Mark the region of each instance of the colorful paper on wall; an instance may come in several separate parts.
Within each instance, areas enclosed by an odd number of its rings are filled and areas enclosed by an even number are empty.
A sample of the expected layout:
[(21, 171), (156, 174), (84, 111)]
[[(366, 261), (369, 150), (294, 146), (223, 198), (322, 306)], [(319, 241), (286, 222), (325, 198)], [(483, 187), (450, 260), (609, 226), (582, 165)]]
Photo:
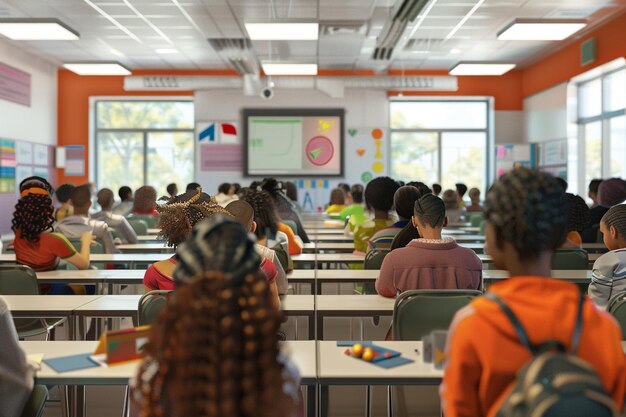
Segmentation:
[(66, 154), (66, 163), (64, 171), (66, 176), (85, 176), (85, 147), (82, 145), (71, 145), (65, 146)]
[(40, 166), (49, 166), (49, 155), (48, 146), (44, 145), (36, 144), (34, 146), (34, 157), (33, 164)]
[(33, 165), (33, 144), (26, 142), (16, 142), (16, 161), (18, 165)]
[(216, 144), (216, 145), (204, 143), (200, 145), (200, 167), (201, 171), (242, 171), (242, 152), (243, 150), (241, 145), (228, 145)]
[(7, 139), (0, 139), (0, 193), (11, 193), (15, 192), (16, 166), (16, 146), (15, 141)]

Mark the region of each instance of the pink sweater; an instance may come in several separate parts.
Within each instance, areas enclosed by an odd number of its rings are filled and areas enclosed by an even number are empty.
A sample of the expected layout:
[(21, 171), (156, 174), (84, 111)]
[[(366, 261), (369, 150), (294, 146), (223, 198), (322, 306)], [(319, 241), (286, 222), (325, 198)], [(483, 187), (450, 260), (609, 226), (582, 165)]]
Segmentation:
[(398, 294), (407, 290), (420, 289), (475, 289), (480, 290), (482, 286), (482, 262), (471, 249), (461, 247), (453, 240), (435, 241), (423, 239), (414, 239), (406, 247), (397, 249), (391, 252), (384, 258), (376, 285), (376, 289), (379, 294), (386, 297), (394, 297)]

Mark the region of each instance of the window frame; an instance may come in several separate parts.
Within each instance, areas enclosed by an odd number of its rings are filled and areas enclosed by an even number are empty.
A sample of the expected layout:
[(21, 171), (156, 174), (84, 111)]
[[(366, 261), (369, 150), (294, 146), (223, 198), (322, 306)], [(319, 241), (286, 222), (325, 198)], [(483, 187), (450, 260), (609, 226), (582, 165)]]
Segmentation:
[[(461, 97), (439, 96), (422, 96), (424, 97), (395, 98), (389, 99), (389, 132), (390, 132), (388, 149), (389, 161), (389, 172), (391, 176), (393, 171), (392, 148), (392, 141), (393, 133), (411, 133), (415, 132), (424, 133), (432, 133), (436, 134), (438, 143), (437, 170), (437, 183), (442, 184), (442, 137), (444, 133), (485, 133), (485, 153), (484, 182), (481, 186), (481, 191), (486, 193), (486, 187), (493, 182), (495, 173), (495, 159), (494, 118), (495, 118), (493, 101), (493, 97), (477, 97), (465, 96)], [(469, 102), (473, 103), (480, 102), (485, 103), (486, 113), (486, 128), (392, 128), (391, 123), (391, 103), (400, 102)], [(422, 181), (422, 179), (417, 178), (409, 180), (415, 180)], [(426, 184), (430, 186), (433, 184)]]
[(150, 133), (190, 133), (193, 139), (194, 155), (192, 163), (192, 178), (195, 177), (196, 165), (195, 120), (195, 116), (191, 128), (102, 128), (98, 127), (98, 103), (105, 102), (142, 102), (151, 101), (156, 102), (160, 101), (171, 102), (190, 102), (195, 105), (193, 97), (179, 96), (98, 96), (89, 98), (90, 115), (89, 128), (89, 148), (94, 152), (89, 152), (90, 156), (89, 161), (89, 180), (95, 183), (98, 188), (102, 188), (98, 181), (99, 165), (98, 133), (102, 132), (129, 133), (142, 133), (143, 161), (142, 173), (144, 185), (147, 184), (148, 176), (148, 144)]

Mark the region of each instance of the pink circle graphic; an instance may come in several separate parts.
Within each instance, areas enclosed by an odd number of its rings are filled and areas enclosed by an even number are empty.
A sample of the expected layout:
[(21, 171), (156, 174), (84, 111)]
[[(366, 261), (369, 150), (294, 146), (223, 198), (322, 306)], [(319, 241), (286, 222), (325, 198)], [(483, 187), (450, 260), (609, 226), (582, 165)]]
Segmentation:
[(327, 164), (332, 158), (334, 154), (334, 148), (330, 139), (324, 136), (316, 136), (309, 140), (306, 145), (305, 150), (306, 156), (310, 163), (317, 166), (322, 166)]

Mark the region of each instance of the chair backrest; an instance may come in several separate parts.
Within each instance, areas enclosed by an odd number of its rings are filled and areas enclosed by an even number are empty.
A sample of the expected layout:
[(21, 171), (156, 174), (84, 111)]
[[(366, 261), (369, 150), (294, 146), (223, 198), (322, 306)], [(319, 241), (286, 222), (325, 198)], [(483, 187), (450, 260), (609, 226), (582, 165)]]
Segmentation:
[(135, 217), (129, 217), (127, 220), (135, 232), (138, 236), (143, 236), (148, 235), (148, 225), (146, 221)]
[[(98, 240), (96, 240), (91, 242), (90, 249), (90, 254), (101, 254), (105, 253), (104, 247), (102, 243)], [(80, 252), (82, 247), (81, 243), (80, 238), (68, 238), (68, 239), (76, 249), (76, 250)]]
[(558, 249), (553, 253), (552, 264), (552, 269), (563, 270), (568, 270), (587, 269), (589, 262), (588, 255), (586, 251), (582, 249), (571, 249)]
[(283, 223), (289, 227), (293, 232), (296, 236), (298, 232), (297, 230), (297, 226), (295, 221), (287, 219), (283, 219), (282, 222)]
[(35, 271), (28, 266), (15, 264), (5, 264), (0, 266), (0, 295), (39, 295), (39, 285)]
[(114, 227), (109, 226), (109, 228), (108, 229), (111, 234), (112, 238), (114, 239), (119, 237), (119, 235)]
[(384, 257), (391, 251), (388, 249), (373, 249), (368, 251), (365, 257), (364, 262), (364, 269), (369, 270), (380, 270)]
[(143, 220), (146, 224), (148, 228), (156, 228), (157, 226), (157, 217), (150, 215), (142, 215), (133, 214), (129, 215), (128, 219), (130, 222), (130, 219)]
[(410, 290), (399, 295), (395, 302), (392, 323), (393, 340), (419, 340), (434, 330), (444, 330), (448, 329), (456, 312), (466, 305), (474, 298), (482, 293), (476, 290)]
[(609, 301), (608, 305), (607, 310), (610, 314), (614, 316), (621, 328), (622, 334), (622, 339), (626, 341), (626, 293), (620, 293), (615, 296)]
[(140, 326), (152, 324), (166, 305), (166, 297), (172, 291), (166, 290), (153, 290), (143, 295), (140, 299), (138, 305), (138, 323)]
[(22, 413), (20, 417), (42, 417), (45, 409), (46, 402), (48, 399), (48, 388), (44, 385), (35, 385), (28, 400), (23, 409)]
[(481, 212), (472, 212), (468, 214), (468, 219), (471, 224), (472, 227), (480, 227), (481, 224), (484, 219), (484, 214)]

